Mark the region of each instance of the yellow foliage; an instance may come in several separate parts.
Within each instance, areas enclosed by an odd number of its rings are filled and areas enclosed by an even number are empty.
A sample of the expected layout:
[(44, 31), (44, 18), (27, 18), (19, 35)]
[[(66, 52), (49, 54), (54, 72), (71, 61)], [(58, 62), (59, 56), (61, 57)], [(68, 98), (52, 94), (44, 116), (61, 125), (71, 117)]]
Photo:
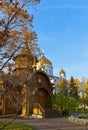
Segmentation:
[(30, 32), (28, 31), (24, 34), (23, 38), (24, 42), (26, 42), (30, 41), (30, 42), (36, 38), (34, 32)]
[(6, 2), (2, 2), (1, 6), (4, 7), (8, 5), (8, 3)]
[(9, 7), (8, 10), (8, 14), (10, 14), (14, 12), (15, 10), (15, 6), (13, 5)]
[(28, 30), (26, 26), (23, 26), (21, 29), (21, 31), (26, 33)]
[(87, 82), (86, 81), (84, 85), (86, 89), (87, 87), (88, 89), (88, 81)]
[(20, 31), (16, 30), (10, 30), (12, 31), (8, 34), (11, 36), (17, 36), (15, 35), (20, 34)]
[(11, 42), (8, 47), (9, 50), (15, 50), (17, 46), (16, 45), (14, 42)]
[(86, 83), (85, 81), (84, 88), (84, 92), (87, 97), (88, 95), (88, 80)]
[[(35, 54), (37, 54), (39, 51), (39, 49), (37, 45), (37, 40), (36, 42), (37, 37), (35, 32), (30, 32), (29, 28), (30, 29), (32, 30), (32, 24), (33, 16), (29, 14), (29, 12), (28, 8), (26, 8), (28, 4), (28, 7), (32, 7), (32, 5), (35, 5), (41, 1), (39, 0), (21, 0), (23, 1), (17, 0), (1, 0), (0, 3), (0, 11), (2, 16), (1, 17), (0, 24), (1, 28), (0, 33), (0, 47), (3, 47), (4, 45), (4, 52), (2, 48), (0, 49), (3, 57), (4, 55), (7, 59), (7, 56), (9, 56), (8, 59), (14, 51), (18, 51), (18, 49), (17, 48), (24, 44), (29, 44), (30, 50)], [(11, 52), (9, 51), (10, 49), (11, 51)], [(1, 59), (3, 59), (2, 57)], [(4, 62), (3, 63), (4, 65)]]
[(75, 86), (76, 86), (79, 93), (80, 89), (79, 85), (80, 81), (78, 79), (74, 79)]
[(67, 85), (67, 80), (63, 79), (62, 79), (56, 84), (56, 88), (60, 88), (64, 85)]
[(26, 10), (21, 10), (21, 12), (22, 18), (26, 19), (29, 18), (29, 15)]

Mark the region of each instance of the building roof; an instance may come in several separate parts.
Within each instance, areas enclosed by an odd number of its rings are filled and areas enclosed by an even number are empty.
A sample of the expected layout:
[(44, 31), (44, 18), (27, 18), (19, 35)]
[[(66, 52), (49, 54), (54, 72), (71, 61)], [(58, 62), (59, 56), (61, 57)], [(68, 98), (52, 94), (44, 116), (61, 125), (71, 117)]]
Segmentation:
[(30, 50), (31, 49), (26, 46), (23, 46), (20, 51), (20, 53), (13, 58), (14, 61), (18, 58), (28, 57), (29, 56), (33, 58), (34, 60), (35, 58), (37, 62), (38, 61), (37, 58), (37, 56), (32, 54)]
[(42, 56), (38, 63), (38, 64), (42, 65), (45, 64), (52, 65), (52, 62), (49, 60), (44, 56)]

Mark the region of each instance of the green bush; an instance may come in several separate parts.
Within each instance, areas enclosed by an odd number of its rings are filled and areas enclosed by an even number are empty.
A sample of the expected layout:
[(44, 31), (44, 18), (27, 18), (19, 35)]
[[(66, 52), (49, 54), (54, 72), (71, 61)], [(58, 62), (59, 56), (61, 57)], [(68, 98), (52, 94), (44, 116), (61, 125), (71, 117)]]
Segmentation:
[(87, 109), (83, 107), (82, 108), (78, 108), (77, 107), (76, 112), (83, 113), (88, 113), (88, 109)]
[(58, 108), (62, 111), (63, 115), (68, 114), (72, 112), (76, 112), (76, 108), (78, 107), (78, 103), (77, 100), (69, 96), (66, 96), (62, 94), (55, 94), (57, 95), (53, 95), (52, 98), (52, 103), (56, 104)]

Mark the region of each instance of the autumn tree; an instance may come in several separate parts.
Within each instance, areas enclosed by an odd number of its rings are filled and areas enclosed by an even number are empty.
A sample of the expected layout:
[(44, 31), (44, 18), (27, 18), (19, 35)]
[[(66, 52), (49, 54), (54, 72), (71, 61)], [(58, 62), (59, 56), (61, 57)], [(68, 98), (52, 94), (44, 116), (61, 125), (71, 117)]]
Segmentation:
[(59, 89), (59, 92), (65, 95), (69, 94), (68, 93), (68, 86), (67, 88), (68, 84), (68, 83), (66, 79), (62, 79), (56, 84), (56, 88)]
[(84, 93), (87, 98), (88, 98), (88, 82), (87, 80), (84, 84)]
[(78, 87), (76, 83), (74, 78), (71, 76), (71, 78), (69, 82), (68, 92), (69, 96), (74, 98), (77, 99), (78, 99), (79, 95), (78, 94)]
[(80, 105), (83, 109), (84, 111), (88, 105), (88, 81), (87, 81), (83, 83), (82, 84), (82, 85), (80, 89), (81, 97), (80, 95), (79, 102)]
[(28, 46), (33, 54), (38, 54), (39, 48), (37, 42), (37, 35), (35, 31), (33, 31), (33, 15), (30, 14), (30, 8), (28, 7), (32, 7), (36, 5), (41, 1), (39, 0), (0, 0), (0, 71), (7, 65), (8, 61), (10, 61), (14, 55), (16, 55), (19, 49), (24, 45)]

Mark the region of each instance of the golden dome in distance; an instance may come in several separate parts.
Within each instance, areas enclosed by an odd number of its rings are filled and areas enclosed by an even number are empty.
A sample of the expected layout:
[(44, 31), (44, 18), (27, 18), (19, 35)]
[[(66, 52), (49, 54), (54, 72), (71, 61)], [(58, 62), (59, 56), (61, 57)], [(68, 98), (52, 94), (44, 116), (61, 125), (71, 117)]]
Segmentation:
[(36, 68), (36, 65), (34, 64), (33, 63), (32, 68)]
[(60, 75), (62, 74), (65, 75), (67, 73), (62, 69), (61, 68)]
[(41, 64), (40, 67), (42, 69), (46, 68), (45, 67), (45, 65)]
[(41, 65), (48, 64), (48, 65), (52, 65), (52, 62), (49, 60), (44, 56), (42, 56), (42, 57), (39, 61), (38, 63)]

